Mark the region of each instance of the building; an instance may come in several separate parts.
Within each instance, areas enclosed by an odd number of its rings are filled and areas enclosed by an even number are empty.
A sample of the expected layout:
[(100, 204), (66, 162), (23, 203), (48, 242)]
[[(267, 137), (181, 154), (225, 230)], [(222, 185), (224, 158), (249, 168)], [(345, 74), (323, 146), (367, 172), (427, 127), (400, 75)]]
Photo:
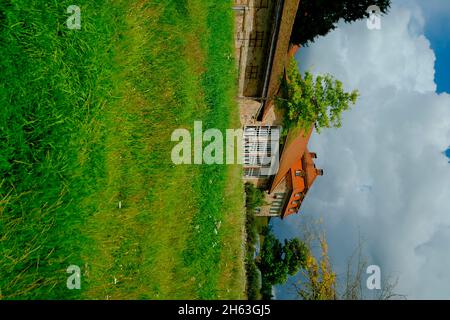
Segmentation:
[(235, 40), (237, 60), (239, 93), (238, 98), (242, 124), (244, 131), (244, 175), (243, 179), (265, 189), (265, 200), (267, 204), (257, 209), (256, 214), (262, 216), (278, 216), (282, 218), (294, 213), (298, 213), (302, 202), (317, 176), (322, 175), (323, 171), (315, 167), (314, 160), (317, 154), (309, 152), (307, 145), (313, 129), (308, 132), (297, 130), (290, 131), (285, 140), (281, 139), (283, 115), (273, 106), (273, 98), (278, 94), (282, 78), (291, 58), (298, 48), (290, 43), (291, 35), (300, 0), (235, 0), (236, 26)]
[(298, 213), (303, 200), (317, 177), (323, 175), (323, 169), (317, 169), (314, 160), (318, 155), (309, 151), (307, 145), (312, 132), (312, 127), (306, 135), (303, 130), (298, 130), (289, 132), (281, 156), (279, 168), (271, 182), (269, 191), (266, 195), (266, 200), (269, 205), (261, 208), (259, 214), (270, 216), (278, 216), (285, 217), (291, 214)]

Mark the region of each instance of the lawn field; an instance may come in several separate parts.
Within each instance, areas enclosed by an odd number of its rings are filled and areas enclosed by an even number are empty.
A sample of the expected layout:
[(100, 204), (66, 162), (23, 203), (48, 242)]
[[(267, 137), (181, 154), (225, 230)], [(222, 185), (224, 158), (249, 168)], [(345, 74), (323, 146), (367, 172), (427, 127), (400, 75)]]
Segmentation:
[[(175, 142), (170, 139), (173, 129), (182, 128), (193, 129), (194, 121), (203, 121), (203, 128), (239, 128), (234, 54), (232, 1), (200, 0), (86, 1), (2, 0), (0, 4), (0, 230), (0, 299), (245, 299), (244, 247), (243, 243), (245, 218), (241, 167), (236, 165), (173, 165), (170, 155)], [(66, 27), (67, 7), (74, 4), (81, 8), (81, 30), (71, 30)], [(68, 290), (66, 269), (70, 264), (81, 267), (81, 290)]]

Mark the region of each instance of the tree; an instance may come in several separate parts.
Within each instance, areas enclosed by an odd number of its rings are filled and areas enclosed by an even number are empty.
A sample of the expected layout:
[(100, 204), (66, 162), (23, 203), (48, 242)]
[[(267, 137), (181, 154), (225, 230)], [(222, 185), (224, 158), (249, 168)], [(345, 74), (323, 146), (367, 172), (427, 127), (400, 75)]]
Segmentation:
[(264, 205), (264, 194), (262, 190), (256, 187), (252, 184), (248, 182), (245, 185), (246, 202), (246, 206), (247, 210), (252, 211), (256, 208), (260, 206)]
[[(397, 280), (389, 276), (383, 280), (381, 289), (373, 291), (369, 295), (369, 290), (365, 290), (366, 280), (367, 260), (363, 252), (363, 243), (360, 236), (356, 249), (347, 261), (347, 270), (343, 277), (337, 275), (333, 270), (331, 262), (328, 254), (328, 247), (323, 229), (322, 229), (320, 220), (316, 221), (310, 219), (302, 223), (302, 237), (301, 241), (307, 246), (308, 254), (305, 267), (301, 271), (302, 273), (299, 281), (294, 286), (299, 298), (306, 300), (351, 300), (374, 299), (378, 300), (399, 299), (406, 299), (405, 295), (395, 293), (394, 290), (397, 284)], [(313, 250), (318, 244), (319, 248), (319, 258), (314, 257)]]
[(285, 127), (288, 129), (292, 127), (299, 126), (306, 131), (313, 125), (319, 133), (322, 128), (339, 127), (343, 124), (341, 117), (342, 112), (349, 109), (351, 104), (355, 104), (359, 94), (356, 89), (349, 93), (344, 91), (342, 82), (335, 80), (330, 74), (320, 75), (315, 78), (307, 71), (303, 78), (298, 69), (295, 59), (292, 59), (288, 72), (284, 90), (284, 97), (280, 97), (276, 98), (276, 104), (287, 112)]
[(271, 289), (273, 285), (280, 284), (286, 282), (288, 275), (295, 275), (300, 269), (305, 267), (308, 250), (305, 244), (296, 238), (288, 240), (284, 239), (284, 245), (276, 238), (269, 227), (265, 233), (264, 240), (260, 256), (257, 260), (257, 265), (261, 272), (262, 278), (262, 285), (261, 292), (263, 299), (271, 299)]
[(320, 258), (316, 259), (310, 250), (307, 256), (305, 268), (302, 271), (302, 275), (301, 279), (297, 285), (295, 285), (298, 295), (304, 300), (334, 300), (337, 298), (336, 281), (336, 275), (333, 271), (328, 254), (328, 248), (325, 237), (322, 234), (319, 239), (321, 251)]
[(368, 6), (375, 5), (380, 8), (381, 13), (386, 14), (390, 6), (390, 0), (335, 0), (331, 1), (323, 0), (301, 0), (295, 20), (291, 38), (291, 42), (300, 45), (306, 45), (311, 42), (317, 37), (326, 35), (330, 31), (336, 29), (336, 23), (341, 19), (348, 23), (361, 19), (369, 17)]
[(294, 238), (289, 240), (285, 239), (283, 250), (284, 254), (284, 258), (285, 264), (287, 268), (287, 273), (292, 276), (296, 274), (300, 269), (306, 266), (307, 257), (309, 253), (308, 249), (307, 249), (306, 245), (297, 238)]
[(247, 182), (245, 185), (246, 201), (246, 234), (247, 234), (245, 263), (246, 267), (246, 278), (247, 276), (246, 288), (247, 298), (250, 300), (260, 300), (260, 274), (254, 260), (255, 245), (257, 241), (258, 233), (255, 221), (255, 215), (254, 211), (256, 207), (264, 204), (264, 196), (263, 192), (252, 184)]
[(360, 235), (357, 247), (347, 261), (347, 268), (344, 282), (343, 283), (343, 287), (341, 288), (340, 299), (347, 300), (357, 300), (368, 299), (379, 300), (402, 299), (406, 299), (406, 295), (393, 292), (398, 282), (398, 278), (394, 278), (390, 276), (386, 277), (382, 282), (381, 290), (376, 290), (369, 294), (368, 290), (364, 290), (366, 272), (368, 264), (366, 256), (363, 252), (364, 244)]

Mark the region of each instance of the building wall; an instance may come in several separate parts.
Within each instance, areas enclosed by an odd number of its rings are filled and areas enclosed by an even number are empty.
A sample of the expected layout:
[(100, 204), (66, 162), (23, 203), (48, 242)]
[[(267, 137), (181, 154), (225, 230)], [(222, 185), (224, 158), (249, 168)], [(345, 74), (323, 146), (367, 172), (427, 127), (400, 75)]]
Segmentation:
[[(239, 79), (239, 92), (238, 103), (240, 107), (240, 118), (242, 127), (249, 126), (278, 126), (282, 120), (278, 120), (274, 111), (263, 121), (257, 121), (256, 116), (261, 105), (261, 97), (267, 65), (268, 51), (272, 34), (275, 7), (278, 0), (235, 0), (236, 30), (235, 39), (236, 51)], [(251, 177), (245, 176), (246, 168), (251, 168), (252, 166), (244, 165), (244, 180), (252, 183), (259, 187), (269, 188), (269, 177), (265, 176), (257, 177)]]
[(265, 117), (269, 110), (273, 109), (273, 98), (278, 92), (281, 81), (281, 77), (291, 58), (295, 53), (298, 48), (290, 45), (290, 40), (295, 19), (300, 1), (301, 0), (285, 0), (278, 34), (276, 47), (273, 60), (267, 94), (268, 99), (266, 104), (264, 107), (264, 114), (263, 118)]
[[(278, 5), (280, 0), (235, 0), (236, 24), (236, 32), (235, 37), (239, 87), (238, 103), (240, 107), (240, 118), (242, 127), (251, 126), (278, 126), (280, 131), (283, 117), (272, 105), (272, 97), (276, 95), (278, 90), (285, 66), (297, 48), (292, 48), (289, 42), (293, 24), (300, 0), (284, 0), (284, 4), (279, 21), (279, 29), (274, 40), (275, 45), (272, 51), (273, 63), (269, 65), (269, 55), (272, 37), (276, 25), (275, 18)], [(250, 163), (244, 164), (244, 173), (243, 180), (263, 189), (266, 189), (265, 198), (267, 205), (260, 207), (257, 215), (266, 216), (283, 216), (289, 208), (284, 205), (297, 200), (293, 190), (293, 178), (289, 169), (295, 160), (300, 161), (307, 143), (307, 137), (290, 136), (294, 139), (293, 144), (287, 143), (280, 162), (282, 174), (272, 176), (250, 177), (244, 174), (252, 174), (257, 166)], [(264, 117), (257, 117), (261, 110), (261, 101), (268, 101), (264, 107)], [(263, 90), (264, 82), (267, 71), (270, 72), (267, 84), (266, 91)], [(278, 184), (269, 192), (274, 178), (278, 180)], [(281, 202), (284, 207), (279, 207)]]
[(278, 217), (283, 215), (285, 208), (286, 203), (292, 195), (292, 183), (289, 176), (286, 176), (286, 179), (282, 181), (272, 193), (269, 193), (268, 190), (264, 191), (264, 197), (265, 205), (262, 205), (255, 213), (256, 216), (265, 216)]
[(273, 23), (273, 13), (275, 6), (275, 0), (255, 0), (254, 3), (253, 30), (248, 34), (248, 43), (249, 49), (247, 55), (247, 64), (245, 72), (244, 96), (251, 97), (261, 97), (262, 93), (263, 79), (266, 71), (267, 59), (267, 54), (269, 47)]
[(237, 55), (239, 66), (239, 96), (260, 98), (263, 84), (263, 79), (266, 69), (267, 52), (269, 45), (273, 22), (273, 12), (276, 4), (276, 0), (235, 0), (236, 22), (236, 32), (235, 37), (236, 41)]

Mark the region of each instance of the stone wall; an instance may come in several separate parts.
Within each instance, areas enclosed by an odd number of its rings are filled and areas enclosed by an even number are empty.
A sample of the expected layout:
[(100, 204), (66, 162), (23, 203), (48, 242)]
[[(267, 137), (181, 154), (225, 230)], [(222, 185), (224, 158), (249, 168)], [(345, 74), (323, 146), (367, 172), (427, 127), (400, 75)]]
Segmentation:
[(236, 22), (236, 31), (235, 35), (236, 43), (236, 52), (238, 64), (239, 76), (239, 96), (260, 98), (262, 93), (263, 80), (267, 64), (267, 53), (270, 41), (273, 23), (273, 13), (276, 1), (274, 0), (235, 0)]

